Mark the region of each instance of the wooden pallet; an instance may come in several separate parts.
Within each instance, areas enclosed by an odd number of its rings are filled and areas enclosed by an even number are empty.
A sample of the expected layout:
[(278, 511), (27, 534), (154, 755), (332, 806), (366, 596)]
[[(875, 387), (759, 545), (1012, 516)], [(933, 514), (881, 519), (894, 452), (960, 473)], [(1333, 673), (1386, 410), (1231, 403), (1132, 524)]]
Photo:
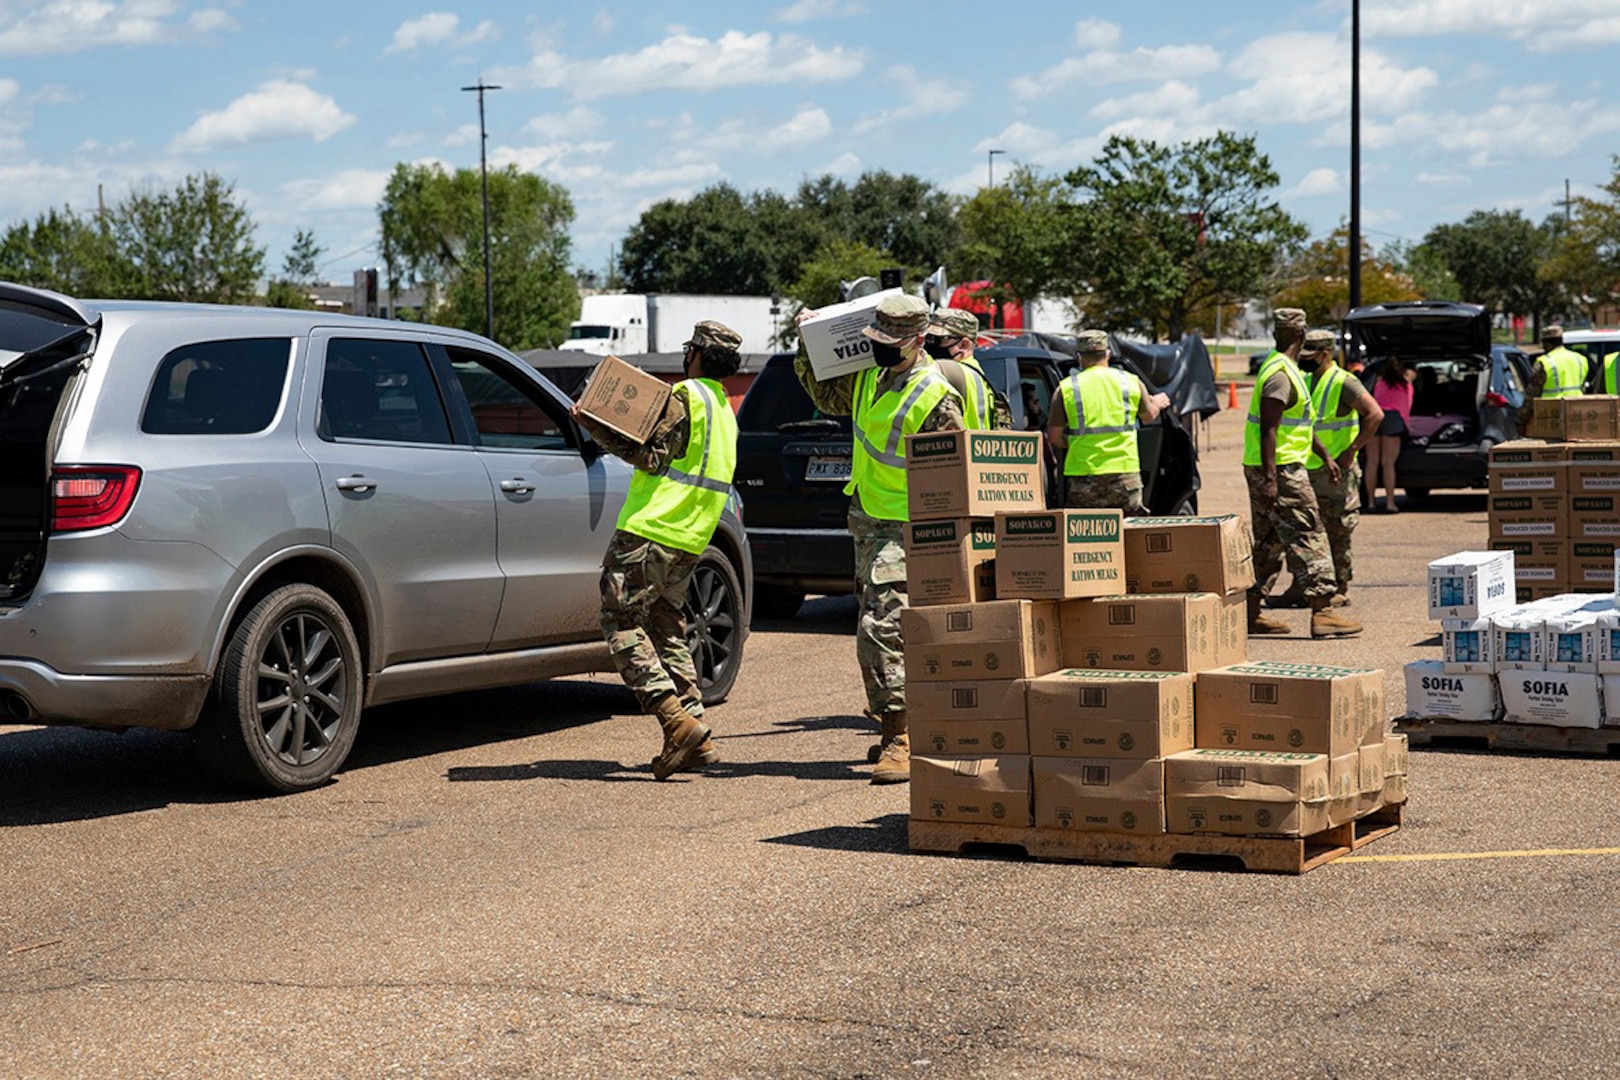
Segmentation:
[(1166, 868), (1236, 862), (1247, 871), (1300, 875), (1398, 830), (1402, 825), (1405, 803), (1386, 806), (1360, 819), (1304, 838), (1241, 837), (1209, 834), (1140, 835), (944, 822), (913, 818), (909, 823), (909, 843), (913, 851), (955, 855), (981, 845), (1022, 848), (1028, 857), (1043, 860)]
[(1541, 753), (1561, 753), (1610, 755), (1620, 753), (1620, 728), (1577, 728), (1527, 724), (1463, 722), (1463, 721), (1398, 718), (1394, 721), (1394, 731), (1407, 735), (1411, 747), (1423, 747)]

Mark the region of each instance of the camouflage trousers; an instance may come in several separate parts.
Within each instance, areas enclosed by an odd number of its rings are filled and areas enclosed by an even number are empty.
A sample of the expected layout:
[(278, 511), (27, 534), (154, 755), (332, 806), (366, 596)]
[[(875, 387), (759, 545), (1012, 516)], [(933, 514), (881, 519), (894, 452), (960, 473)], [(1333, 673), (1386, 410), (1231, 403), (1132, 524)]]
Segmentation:
[[(1340, 482), (1336, 485), (1331, 482), (1325, 468), (1310, 470), (1309, 474), (1331, 554), (1336, 591), (1345, 593), (1353, 577), (1351, 546), (1352, 534), (1360, 520), (1360, 487), (1362, 474), (1359, 462), (1353, 461), (1348, 469), (1342, 470)], [(1287, 558), (1288, 568), (1297, 580), (1301, 578), (1300, 560), (1290, 551)]]
[(876, 717), (905, 709), (905, 676), (900, 614), (907, 606), (904, 523), (873, 518), (853, 506), (847, 519), (855, 544), (855, 581), (859, 610), (856, 650), (870, 713)]
[(1244, 466), (1254, 533), (1254, 570), (1256, 582), (1250, 589), (1251, 603), (1263, 597), (1283, 567), (1285, 554), (1298, 559), (1297, 583), (1307, 601), (1326, 600), (1336, 591), (1333, 564), (1314, 489), (1304, 464), (1277, 466), (1277, 496), (1269, 500), (1261, 492), (1265, 474), (1259, 466)]
[(1147, 511), (1142, 501), (1143, 486), (1140, 474), (1124, 473), (1107, 473), (1103, 474), (1065, 476), (1065, 490), (1064, 507), (1075, 509), (1120, 509), (1128, 516), (1147, 516)]
[(603, 561), (600, 625), (618, 672), (644, 712), (652, 713), (658, 700), (672, 693), (696, 716), (703, 712), (695, 665), (687, 644), (682, 606), (699, 557), (621, 530), (614, 532)]

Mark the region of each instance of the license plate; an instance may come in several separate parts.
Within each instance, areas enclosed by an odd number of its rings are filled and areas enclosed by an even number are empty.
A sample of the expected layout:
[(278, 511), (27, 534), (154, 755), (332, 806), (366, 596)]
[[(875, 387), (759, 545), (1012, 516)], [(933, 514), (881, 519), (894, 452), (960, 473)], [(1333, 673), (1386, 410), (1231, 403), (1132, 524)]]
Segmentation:
[(852, 459), (848, 457), (815, 455), (808, 458), (805, 476), (807, 481), (846, 481), (851, 477)]

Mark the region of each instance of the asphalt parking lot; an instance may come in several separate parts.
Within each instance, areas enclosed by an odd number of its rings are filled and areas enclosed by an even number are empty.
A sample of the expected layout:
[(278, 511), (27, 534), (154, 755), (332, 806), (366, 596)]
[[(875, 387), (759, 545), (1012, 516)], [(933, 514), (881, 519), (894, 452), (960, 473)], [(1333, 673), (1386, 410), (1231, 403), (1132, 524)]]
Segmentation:
[[(1172, 1077), (1603, 1076), (1615, 1072), (1616, 933), (1604, 912), (1620, 885), (1620, 765), (1613, 759), (1413, 751), (1406, 828), (1300, 878), (913, 855), (906, 850), (907, 789), (869, 786), (850, 600), (826, 597), (793, 620), (758, 625), (732, 701), (711, 713), (726, 761), (701, 777), (657, 784), (648, 771), (656, 729), (613, 678), (595, 677), (381, 708), (368, 713), (353, 762), (324, 790), (252, 801), (220, 794), (198, 776), (184, 736), (0, 727), (0, 1075), (22, 1077), (364, 1077), (685, 1076)], [(1486, 542), (1484, 496), (1441, 492), (1398, 515), (1363, 519), (1350, 612), (1368, 626), (1357, 640), (1311, 641), (1306, 611), (1283, 613), (1300, 633), (1253, 643), (1255, 657), (1384, 667), (1392, 714), (1403, 707), (1400, 664), (1439, 653), (1423, 600), (1426, 562)], [(1206, 432), (1204, 511), (1243, 510), (1240, 415), (1223, 413)]]

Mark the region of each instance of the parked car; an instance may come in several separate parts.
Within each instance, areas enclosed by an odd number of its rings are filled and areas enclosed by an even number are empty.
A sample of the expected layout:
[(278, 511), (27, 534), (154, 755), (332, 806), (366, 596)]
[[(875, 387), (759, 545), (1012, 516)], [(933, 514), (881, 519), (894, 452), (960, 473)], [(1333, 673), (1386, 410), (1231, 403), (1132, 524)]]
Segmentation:
[[(821, 415), (793, 372), (793, 353), (772, 356), (751, 386), (739, 409), (739, 449), (736, 483), (746, 503), (746, 523), (754, 558), (755, 586), (753, 612), (765, 618), (791, 618), (810, 594), (842, 595), (854, 592), (854, 545), (847, 528), (849, 497), (842, 492), (851, 470), (853, 443), (849, 418)], [(1019, 337), (975, 352), (992, 386), (1007, 396), (1015, 430), (1045, 430), (1052, 397), (1062, 376), (1074, 366), (1073, 350), (1035, 334)], [(1179, 419), (1166, 410), (1154, 423), (1141, 427), (1139, 438), (1146, 506), (1156, 514), (1196, 513), (1198, 479), (1196, 447)], [(1060, 466), (1056, 455), (1048, 454), (1048, 497), (1054, 505), (1061, 499)], [(1128, 360), (1116, 359), (1124, 368), (1140, 374)]]
[(1434, 488), (1484, 488), (1487, 483), (1487, 460), (1490, 446), (1516, 438), (1518, 412), (1524, 408), (1531, 361), (1525, 353), (1509, 345), (1492, 345), (1489, 316), (1481, 305), (1446, 301), (1414, 301), (1367, 305), (1351, 311), (1347, 318), (1352, 350), (1364, 359), (1363, 382), (1371, 388), (1389, 357), (1394, 355), (1416, 371), (1409, 435), (1396, 462), (1396, 482), (1409, 497), (1424, 498)]
[[(13, 722), (190, 730), (203, 760), (235, 785), (291, 792), (326, 782), (346, 759), (365, 706), (613, 668), (598, 629), (600, 561), (627, 490), (630, 468), (605, 454), (571, 421), (569, 400), (519, 359), (483, 338), (446, 328), (282, 310), (84, 300), (0, 283), (0, 711)], [(687, 607), (705, 701), (724, 699), (742, 663), (752, 571), (734, 499), (696, 572)]]

